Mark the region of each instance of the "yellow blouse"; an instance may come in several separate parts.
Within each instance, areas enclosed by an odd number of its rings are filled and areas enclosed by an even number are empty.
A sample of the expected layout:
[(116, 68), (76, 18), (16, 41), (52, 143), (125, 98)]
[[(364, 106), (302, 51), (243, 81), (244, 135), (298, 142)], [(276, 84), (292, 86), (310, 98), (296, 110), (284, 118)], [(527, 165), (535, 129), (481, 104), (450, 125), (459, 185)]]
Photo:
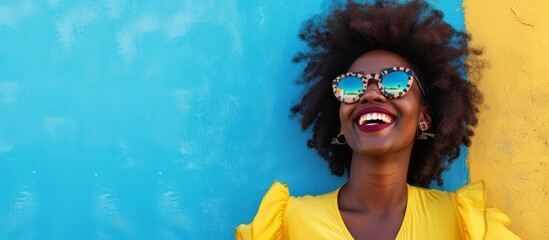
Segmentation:
[[(484, 182), (476, 182), (460, 189), (454, 193), (421, 188), (408, 185), (408, 197), (404, 220), (397, 235), (396, 240), (426, 239), (466, 239), (477, 240), (486, 239), (509, 240), (520, 239), (504, 226), (509, 222), (508, 217), (498, 210), (485, 207), (485, 189)], [(346, 227), (340, 214), (337, 201), (339, 189), (330, 193), (316, 196), (291, 197), (286, 185), (275, 182), (264, 197), (257, 213), (252, 223), (246, 225), (242, 224), (236, 230), (236, 239), (243, 240), (328, 239), (332, 240), (345, 239), (353, 239)]]

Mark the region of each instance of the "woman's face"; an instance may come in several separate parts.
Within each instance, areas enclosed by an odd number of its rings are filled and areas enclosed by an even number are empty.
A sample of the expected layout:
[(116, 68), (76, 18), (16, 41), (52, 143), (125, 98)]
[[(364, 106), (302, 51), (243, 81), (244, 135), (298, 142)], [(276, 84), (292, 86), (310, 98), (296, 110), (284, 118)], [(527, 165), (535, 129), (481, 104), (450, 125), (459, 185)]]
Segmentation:
[[(377, 81), (370, 81), (366, 91), (359, 101), (351, 104), (341, 103), (339, 114), (343, 133), (349, 145), (355, 153), (372, 156), (405, 150), (411, 151), (416, 135), (416, 130), (421, 120), (426, 121), (430, 127), (430, 119), (426, 112), (426, 108), (421, 103), (421, 92), (415, 80), (410, 91), (410, 92), (400, 98), (394, 99), (390, 99), (382, 95), (377, 85)], [(355, 60), (347, 72), (379, 73), (384, 69), (392, 67), (404, 67), (411, 68), (409, 63), (399, 56), (391, 52), (376, 50), (364, 54)], [(382, 120), (364, 122), (364, 118), (369, 119), (375, 117)], [(362, 120), (360, 118), (364, 116)]]

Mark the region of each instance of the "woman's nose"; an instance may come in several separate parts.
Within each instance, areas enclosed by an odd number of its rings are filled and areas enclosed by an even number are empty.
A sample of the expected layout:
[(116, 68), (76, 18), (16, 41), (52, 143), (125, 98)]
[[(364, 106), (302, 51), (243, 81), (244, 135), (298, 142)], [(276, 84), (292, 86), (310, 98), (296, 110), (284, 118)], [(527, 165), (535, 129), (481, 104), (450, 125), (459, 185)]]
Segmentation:
[(380, 91), (377, 80), (369, 80), (366, 90), (363, 95), (360, 99), (359, 101), (362, 103), (371, 102), (384, 102), (387, 100), (386, 98)]

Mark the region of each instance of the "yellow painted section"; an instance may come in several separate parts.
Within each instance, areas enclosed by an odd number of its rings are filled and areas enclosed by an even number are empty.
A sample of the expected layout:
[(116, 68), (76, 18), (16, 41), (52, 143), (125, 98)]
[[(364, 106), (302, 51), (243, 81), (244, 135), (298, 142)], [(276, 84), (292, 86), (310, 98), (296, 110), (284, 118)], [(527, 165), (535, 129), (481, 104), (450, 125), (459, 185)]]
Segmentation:
[(473, 37), (473, 46), (482, 46), (485, 51), (484, 57), (490, 63), (478, 85), (486, 98), (481, 110), (480, 121), (468, 158), (470, 166), (471, 181), (485, 179), (488, 189), (488, 204), (502, 210), (511, 217), (510, 229), (523, 239), (549, 239), (549, 160), (549, 0), (464, 0), (466, 27)]

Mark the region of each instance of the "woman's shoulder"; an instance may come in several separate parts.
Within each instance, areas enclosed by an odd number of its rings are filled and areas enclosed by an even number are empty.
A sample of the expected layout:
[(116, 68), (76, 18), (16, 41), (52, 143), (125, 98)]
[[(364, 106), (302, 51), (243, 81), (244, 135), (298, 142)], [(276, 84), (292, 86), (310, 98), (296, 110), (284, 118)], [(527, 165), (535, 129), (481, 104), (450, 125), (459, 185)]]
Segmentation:
[(296, 227), (305, 228), (304, 224), (312, 224), (322, 222), (324, 223), (333, 221), (337, 215), (337, 196), (339, 189), (330, 192), (318, 195), (307, 195), (294, 197), (290, 196), (285, 209), (285, 227), (290, 228)]
[[(428, 189), (417, 187), (411, 187), (415, 193), (415, 200), (421, 202), (420, 206), (424, 206), (430, 212), (440, 213), (444, 212), (455, 215), (457, 221), (466, 239), (520, 239), (505, 227), (510, 223), (509, 218), (502, 212), (495, 208), (488, 208), (486, 204), (486, 187), (483, 181), (479, 181), (462, 187), (454, 192), (449, 192), (432, 189)], [(442, 210), (447, 208), (454, 209), (453, 214)]]
[(314, 222), (314, 217), (325, 216), (329, 216), (321, 212), (331, 210), (331, 206), (337, 195), (337, 190), (332, 192), (314, 196), (310, 195), (300, 196), (295, 197), (291, 196), (287, 185), (275, 181), (265, 195), (253, 220), (250, 224), (242, 224), (236, 228), (236, 239), (282, 239), (284, 234), (288, 234), (285, 231), (298, 223), (309, 223)]
[(287, 207), (287, 213), (293, 213), (298, 212), (303, 210), (308, 211), (319, 211), (317, 210), (331, 207), (334, 202), (337, 198), (337, 194), (339, 189), (326, 193), (318, 195), (291, 196), (290, 196)]

